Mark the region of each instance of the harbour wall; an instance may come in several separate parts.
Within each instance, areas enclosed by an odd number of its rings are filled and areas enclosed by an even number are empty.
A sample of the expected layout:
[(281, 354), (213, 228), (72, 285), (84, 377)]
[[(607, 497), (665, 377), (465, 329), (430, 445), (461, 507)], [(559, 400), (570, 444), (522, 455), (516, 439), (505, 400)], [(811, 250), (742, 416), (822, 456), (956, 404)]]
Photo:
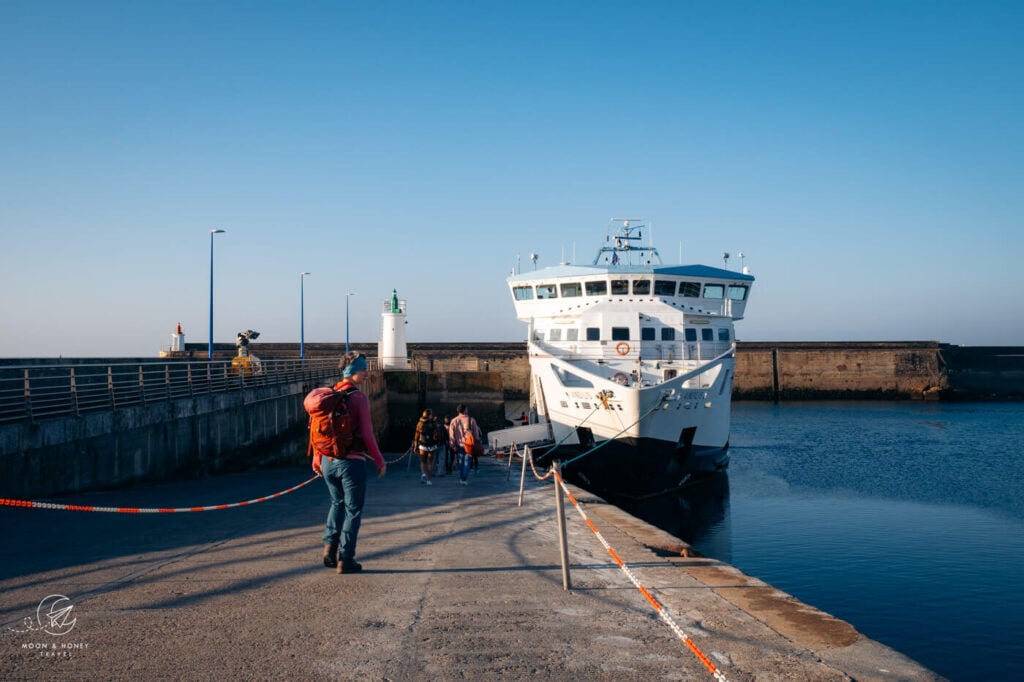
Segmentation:
[[(304, 381), (111, 409), (103, 412), (0, 424), (0, 497), (24, 498), (125, 485), (148, 480), (200, 476), (304, 456), (307, 420), (300, 399), (312, 386)], [(742, 343), (738, 346), (734, 398), (743, 400), (858, 399), (1024, 399), (1024, 348), (968, 348), (930, 342), (899, 343)], [(456, 404), (466, 404), (485, 432), (504, 427), (508, 406), (528, 401), (530, 378), (524, 344), (419, 344), (409, 348), (415, 370), (374, 373), (368, 386), (381, 445), (391, 453), (407, 449), (420, 413), (428, 406), (439, 415), (454, 415)], [(296, 350), (295, 344), (253, 346), (253, 353), (268, 358)], [(0, 367), (57, 364), (69, 361), (0, 361)], [(322, 344), (321, 352), (339, 354), (338, 344)], [(355, 343), (356, 348), (372, 355), (376, 345)]]

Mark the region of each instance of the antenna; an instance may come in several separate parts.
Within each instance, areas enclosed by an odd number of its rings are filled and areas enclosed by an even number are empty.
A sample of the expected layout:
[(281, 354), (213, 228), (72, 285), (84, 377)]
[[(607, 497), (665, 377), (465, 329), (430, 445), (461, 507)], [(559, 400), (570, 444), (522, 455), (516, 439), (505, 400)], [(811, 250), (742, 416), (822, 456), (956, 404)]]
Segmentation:
[(738, 255), (739, 260), (740, 258), (741, 264), (741, 272), (744, 272), (744, 262), (745, 256), (743, 252), (739, 252)]
[(537, 262), (538, 258), (539, 258), (538, 254), (534, 253), (531, 253), (529, 257), (533, 263), (534, 270), (536, 270)]
[(722, 257), (725, 265), (724, 265), (727, 270), (728, 267), (728, 261), (730, 257), (730, 256), (729, 252), (723, 252)]

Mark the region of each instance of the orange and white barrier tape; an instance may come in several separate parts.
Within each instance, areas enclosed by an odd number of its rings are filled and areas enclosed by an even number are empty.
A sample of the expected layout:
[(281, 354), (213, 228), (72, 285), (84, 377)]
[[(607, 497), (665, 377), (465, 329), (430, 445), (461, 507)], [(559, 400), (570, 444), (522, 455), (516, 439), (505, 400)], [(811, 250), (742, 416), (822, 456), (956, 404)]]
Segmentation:
[(588, 527), (593, 531), (602, 545), (609, 553), (615, 562), (656, 611), (660, 617), (687, 646), (697, 658), (712, 674), (719, 682), (728, 682), (726, 677), (699, 648), (675, 621), (665, 608), (641, 583), (601, 534), (585, 513), (580, 503), (576, 500), (560, 475), (553, 468), (550, 473), (554, 473), (556, 485), (560, 485), (579, 513)]
[(196, 507), (170, 508), (98, 507), (94, 506), (61, 504), (0, 498), (0, 506), (7, 506), (72, 511), (123, 513), (135, 514), (146, 513), (167, 513), (212, 511), (240, 507), (255, 504), (277, 498), (295, 491), (305, 486), (320, 477), (315, 476), (306, 481), (286, 490), (267, 496), (246, 501), (226, 504)]

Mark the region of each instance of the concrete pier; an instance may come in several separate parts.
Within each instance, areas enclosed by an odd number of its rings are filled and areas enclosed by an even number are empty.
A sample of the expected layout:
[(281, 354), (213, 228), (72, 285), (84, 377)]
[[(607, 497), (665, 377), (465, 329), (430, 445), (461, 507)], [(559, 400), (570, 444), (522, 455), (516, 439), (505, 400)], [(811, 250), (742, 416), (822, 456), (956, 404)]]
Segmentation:
[[(572, 508), (566, 509), (573, 590), (563, 591), (552, 483), (528, 479), (524, 505), (519, 508), (517, 468), (508, 479), (504, 461), (485, 457), (465, 488), (452, 476), (435, 478), (431, 487), (421, 485), (416, 464), (392, 463), (386, 479), (371, 478), (357, 558), (365, 565), (362, 574), (339, 575), (320, 564), (320, 535), (328, 497), (321, 480), (267, 502), (218, 511), (151, 514), (98, 513), (0, 507), (0, 679), (197, 679), (384, 680), (516, 679), (591, 680), (655, 679), (710, 680), (712, 675), (627, 578)], [(939, 677), (902, 655), (867, 638), (851, 627), (719, 562), (687, 555), (684, 543), (579, 490), (584, 507), (609, 544), (727, 680), (935, 680)], [(307, 468), (287, 467), (83, 494), (52, 501), (106, 507), (192, 507), (249, 500), (285, 490), (311, 477)], [(42, 625), (58, 597), (65, 597), (66, 618)]]

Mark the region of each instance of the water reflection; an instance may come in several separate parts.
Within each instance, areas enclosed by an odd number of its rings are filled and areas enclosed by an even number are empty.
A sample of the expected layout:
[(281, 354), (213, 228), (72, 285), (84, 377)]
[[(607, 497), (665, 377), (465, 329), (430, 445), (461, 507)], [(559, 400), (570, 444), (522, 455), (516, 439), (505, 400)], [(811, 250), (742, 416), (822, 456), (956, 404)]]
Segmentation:
[(641, 500), (617, 502), (621, 508), (694, 546), (703, 554), (730, 563), (732, 559), (732, 534), (729, 510), (729, 479), (727, 471), (704, 476), (690, 482), (679, 492)]

